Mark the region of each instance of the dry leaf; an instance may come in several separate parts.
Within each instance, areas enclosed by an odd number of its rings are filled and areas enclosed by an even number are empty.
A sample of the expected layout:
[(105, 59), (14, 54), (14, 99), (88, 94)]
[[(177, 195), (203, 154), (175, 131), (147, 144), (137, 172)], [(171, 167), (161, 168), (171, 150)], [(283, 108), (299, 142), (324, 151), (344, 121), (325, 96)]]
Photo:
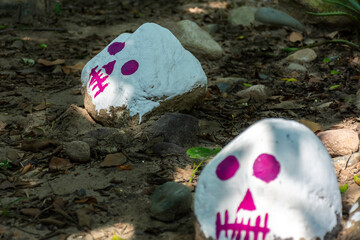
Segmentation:
[(83, 227), (86, 226), (90, 228), (91, 227), (92, 217), (87, 214), (88, 210), (85, 208), (80, 209), (76, 210), (76, 214), (78, 219), (78, 222), (79, 226)]
[(124, 164), (126, 161), (126, 156), (122, 153), (116, 153), (114, 154), (109, 154), (105, 157), (104, 161), (100, 163), (100, 166), (103, 167), (107, 167), (118, 166)]
[(131, 170), (132, 169), (131, 165), (125, 165), (117, 167), (120, 169), (118, 170)]
[(289, 39), (291, 42), (295, 42), (300, 41), (300, 43), (303, 39), (303, 35), (300, 33), (296, 32), (292, 32), (289, 37)]
[(53, 140), (43, 139), (26, 139), (21, 142), (21, 149), (25, 151), (38, 152), (40, 152), (42, 149), (53, 146), (58, 146), (61, 144), (58, 142)]
[(30, 163), (26, 165), (21, 172), (20, 175), (22, 175), (26, 173), (31, 169), (32, 165)]
[(75, 203), (84, 203), (93, 204), (97, 204), (97, 199), (93, 197), (84, 197), (86, 198), (78, 199), (74, 200)]
[(38, 111), (43, 110), (47, 108), (47, 104), (43, 103), (41, 103), (33, 107), (33, 110)]
[(55, 225), (59, 227), (63, 227), (65, 224), (65, 222), (63, 221), (58, 220), (51, 218), (46, 218), (44, 219), (39, 219), (38, 221), (43, 224), (48, 225)]
[(58, 59), (54, 61), (50, 61), (43, 59), (38, 59), (38, 63), (43, 65), (45, 66), (49, 66), (60, 65), (65, 63), (65, 60), (63, 59)]
[(319, 124), (309, 120), (305, 119), (301, 119), (299, 122), (303, 124), (313, 131), (315, 133), (319, 131), (323, 130), (323, 129), (322, 125)]
[(65, 74), (75, 73), (82, 70), (85, 65), (83, 62), (78, 62), (78, 63), (72, 66), (63, 66), (62, 69)]
[(22, 214), (29, 216), (30, 216), (34, 217), (39, 215), (41, 214), (41, 210), (38, 208), (24, 208), (20, 210)]
[(62, 158), (54, 157), (50, 160), (49, 167), (50, 168), (48, 169), (57, 171), (60, 170), (67, 170), (74, 166), (71, 164), (70, 160)]

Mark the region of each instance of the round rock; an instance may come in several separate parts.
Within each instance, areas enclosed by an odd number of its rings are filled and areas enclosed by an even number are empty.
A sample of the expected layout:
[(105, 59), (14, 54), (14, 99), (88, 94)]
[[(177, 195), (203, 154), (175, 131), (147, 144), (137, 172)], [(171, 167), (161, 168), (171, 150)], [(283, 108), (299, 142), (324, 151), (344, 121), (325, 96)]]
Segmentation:
[(305, 63), (311, 62), (317, 58), (317, 55), (314, 50), (313, 50), (309, 48), (305, 48), (307, 49), (303, 49), (299, 50), (285, 58), (285, 60), (290, 62)]
[(66, 153), (69, 157), (72, 160), (77, 162), (84, 163), (90, 161), (90, 147), (86, 142), (80, 141), (71, 141), (73, 142), (65, 143), (64, 145)]
[(164, 184), (156, 188), (156, 189), (152, 195), (151, 200), (151, 205), (150, 209), (153, 217), (159, 220), (167, 222), (173, 221), (183, 216), (189, 212), (191, 208), (192, 196), (190, 190), (185, 186), (179, 183), (172, 182), (168, 182)]
[(264, 119), (254, 124), (237, 137), (220, 151), (214, 159), (202, 170), (195, 193), (194, 211), (204, 238), (223, 240), (228, 239), (265, 239), (269, 240), (300, 239), (330, 239), (338, 233), (342, 214), (341, 198), (336, 176), (331, 157), (317, 136), (307, 127), (295, 121), (280, 119)]
[(255, 20), (255, 13), (257, 10), (257, 8), (253, 7), (244, 6), (242, 7), (236, 8), (231, 10), (228, 17), (228, 22), (233, 26), (241, 26), (248, 27), (252, 25), (250, 24), (253, 24)]
[(358, 151), (359, 145), (359, 139), (358, 134), (354, 131), (350, 129), (336, 129), (334, 130), (330, 130), (324, 131), (319, 133), (318, 136), (327, 149), (331, 156), (335, 157), (337, 156), (341, 156), (353, 153)]
[(199, 27), (195, 22), (188, 20), (184, 20), (177, 23), (175, 28), (174, 33), (178, 38), (181, 43), (186, 49), (190, 51), (195, 55), (199, 57), (205, 57), (214, 60), (218, 59), (222, 57), (223, 51), (222, 47), (213, 39), (209, 33)]

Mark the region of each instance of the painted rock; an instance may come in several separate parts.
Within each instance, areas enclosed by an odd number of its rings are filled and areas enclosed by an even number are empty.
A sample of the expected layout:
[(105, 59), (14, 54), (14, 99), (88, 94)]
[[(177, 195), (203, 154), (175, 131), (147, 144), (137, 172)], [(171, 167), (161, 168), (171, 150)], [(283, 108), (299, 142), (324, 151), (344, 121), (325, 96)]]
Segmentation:
[(152, 115), (150, 113), (165, 111), (176, 111), (190, 108), (204, 97), (207, 84), (207, 79), (199, 61), (188, 51), (183, 48), (181, 44), (170, 31), (154, 23), (146, 23), (141, 26), (132, 34), (124, 33), (115, 39), (97, 55), (87, 63), (82, 72), (81, 78), (83, 86), (82, 91), (84, 98), (84, 104), (86, 109), (94, 119), (106, 125), (117, 126), (126, 125), (129, 120), (136, 119), (139, 123), (144, 116)]
[(339, 230), (342, 211), (341, 198), (331, 158), (319, 139), (305, 126), (295, 121), (280, 119), (265, 119), (254, 124), (231, 142), (205, 167), (201, 174), (196, 188), (194, 208), (197, 221), (197, 239), (242, 239), (248, 240), (303, 239), (331, 239), (336, 236)]

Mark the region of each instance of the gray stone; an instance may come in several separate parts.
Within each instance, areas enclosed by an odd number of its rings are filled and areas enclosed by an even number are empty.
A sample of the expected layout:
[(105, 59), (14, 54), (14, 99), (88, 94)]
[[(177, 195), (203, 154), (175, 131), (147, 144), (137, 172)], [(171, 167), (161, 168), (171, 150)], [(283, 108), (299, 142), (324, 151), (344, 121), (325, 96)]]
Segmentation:
[(152, 150), (155, 154), (164, 155), (178, 155), (185, 154), (185, 149), (173, 143), (163, 142), (158, 142), (160, 143), (156, 143), (152, 146)]
[(209, 25), (205, 25), (203, 28), (203, 29), (211, 34), (212, 34), (216, 33), (219, 29), (219, 25), (217, 24), (207, 24)]
[(214, 60), (218, 59), (222, 57), (223, 51), (222, 47), (213, 39), (209, 33), (199, 27), (196, 23), (189, 20), (184, 20), (177, 23), (175, 28), (174, 33), (184, 47), (198, 57), (204, 57), (209, 59)]
[(305, 27), (296, 19), (292, 17), (286, 13), (276, 9), (265, 7), (261, 7), (256, 11), (255, 15), (255, 19), (260, 22), (267, 24), (285, 26), (291, 27), (298, 30), (303, 31), (305, 31)]
[(248, 88), (244, 90), (239, 91), (236, 95), (241, 98), (251, 98), (255, 100), (256, 102), (261, 103), (266, 101), (271, 95), (270, 91), (266, 86), (259, 84), (260, 85), (255, 85)]
[(341, 156), (356, 152), (358, 151), (359, 145), (359, 139), (358, 134), (354, 131), (350, 129), (336, 129), (334, 130), (330, 130), (324, 131), (319, 133), (318, 136), (324, 145), (327, 149), (329, 153), (332, 157)]
[(157, 219), (162, 221), (169, 222), (173, 221), (189, 213), (191, 209), (192, 197), (190, 190), (185, 186), (179, 183), (172, 182), (168, 182), (158, 187), (157, 187), (151, 197), (151, 205), (150, 210), (153, 217)]
[(179, 146), (183, 147), (193, 145), (196, 141), (196, 137), (198, 129), (198, 119), (190, 115), (183, 114), (179, 113), (167, 113), (159, 119), (150, 127), (149, 131), (149, 135), (153, 138), (161, 137), (163, 142), (173, 143)]
[(239, 26), (249, 27), (254, 23), (255, 17), (255, 13), (257, 10), (257, 8), (253, 7), (244, 6), (242, 7), (236, 8), (231, 10), (228, 17), (228, 22), (233, 26)]
[(86, 142), (80, 141), (71, 141), (73, 142), (65, 143), (64, 145), (66, 154), (68, 155), (70, 159), (77, 162), (84, 163), (90, 161), (90, 147)]
[(317, 58), (317, 55), (314, 50), (313, 50), (309, 48), (305, 48), (307, 49), (303, 49), (299, 50), (285, 58), (284, 60), (291, 62), (304, 63), (306, 63), (311, 62)]
[(306, 72), (307, 70), (307, 68), (297, 63), (290, 63), (288, 67), (286, 68), (291, 71)]

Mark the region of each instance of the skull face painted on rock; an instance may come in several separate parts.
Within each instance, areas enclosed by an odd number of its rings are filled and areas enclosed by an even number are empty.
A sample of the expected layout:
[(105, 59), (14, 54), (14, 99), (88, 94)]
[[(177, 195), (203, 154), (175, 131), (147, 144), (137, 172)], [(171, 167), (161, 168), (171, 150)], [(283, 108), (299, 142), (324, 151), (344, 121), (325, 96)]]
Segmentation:
[[(250, 235), (252, 232), (254, 236), (254, 240), (257, 240), (259, 235), (262, 235), (262, 239), (264, 240), (269, 230), (267, 227), (268, 213), (263, 216), (256, 216), (255, 224), (251, 225), (254, 221), (251, 217), (245, 220), (241, 213), (244, 211), (255, 211), (256, 207), (250, 189), (247, 189), (244, 198), (240, 203), (236, 211), (235, 222), (229, 222), (229, 213), (227, 209), (224, 213), (218, 212), (216, 218), (216, 237), (218, 240), (223, 231), (226, 237), (231, 233), (231, 239), (240, 239), (242, 234), (245, 233), (244, 239), (246, 240), (250, 239)], [(258, 156), (254, 162), (253, 167), (253, 176), (267, 183), (275, 179), (278, 175), (280, 171), (280, 164), (273, 155), (263, 153)], [(223, 181), (226, 181), (232, 178), (236, 173), (240, 167), (240, 165), (236, 157), (232, 155), (230, 155), (220, 162), (216, 169), (216, 174), (219, 179)], [(223, 216), (223, 224), (221, 218), (221, 216)], [(263, 226), (259, 226), (262, 222)]]
[[(254, 240), (284, 239), (289, 238), (298, 239), (302, 238), (309, 239), (317, 237), (321, 239), (338, 225), (341, 214), (341, 202), (335, 173), (328, 153), (318, 138), (306, 127), (294, 121), (279, 119), (266, 119), (255, 124), (245, 131), (224, 148), (202, 171), (195, 193), (195, 215), (205, 236), (213, 239)], [(326, 177), (327, 181), (323, 181)]]
[(128, 110), (131, 117), (138, 115), (141, 123), (141, 117), (155, 108), (160, 106), (160, 103), (191, 91), (200, 87), (205, 87), (207, 83), (206, 75), (202, 69), (200, 62), (188, 51), (183, 48), (181, 44), (170, 31), (154, 23), (145, 23), (138, 28), (134, 33), (122, 33), (116, 38), (106, 47), (87, 63), (82, 72), (81, 80), (85, 91), (91, 98), (91, 107), (84, 106), (89, 110), (93, 105), (98, 115), (101, 110), (107, 113), (112, 109), (116, 108)]

